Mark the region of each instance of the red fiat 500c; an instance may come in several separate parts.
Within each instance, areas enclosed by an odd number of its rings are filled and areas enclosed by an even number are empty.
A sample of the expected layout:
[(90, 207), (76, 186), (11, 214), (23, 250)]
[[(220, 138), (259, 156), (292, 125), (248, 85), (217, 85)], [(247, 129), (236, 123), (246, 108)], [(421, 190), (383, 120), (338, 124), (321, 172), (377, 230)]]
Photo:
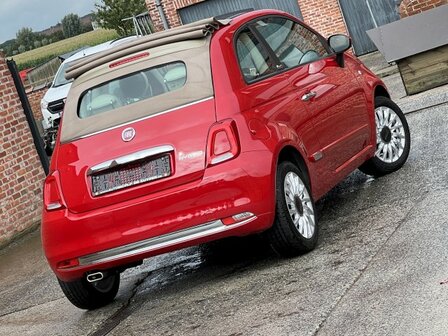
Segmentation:
[(114, 299), (119, 286), (120, 272), (139, 263), (145, 258), (225, 237), (264, 233), (275, 251), (284, 256), (293, 256), (308, 252), (316, 246), (318, 231), (314, 203), (355, 169), (378, 176), (398, 170), (407, 159), (410, 148), (409, 128), (402, 112), (391, 100), (383, 83), (352, 55), (343, 53), (351, 47), (350, 38), (336, 34), (327, 40), (295, 18), (283, 12), (267, 10), (251, 12), (223, 20), (211, 19), (144, 37), (80, 61), (69, 68), (65, 77), (75, 79), (68, 96), (50, 173), (45, 182), (42, 238), (46, 257), (68, 299), (79, 308), (92, 309), (105, 305)]

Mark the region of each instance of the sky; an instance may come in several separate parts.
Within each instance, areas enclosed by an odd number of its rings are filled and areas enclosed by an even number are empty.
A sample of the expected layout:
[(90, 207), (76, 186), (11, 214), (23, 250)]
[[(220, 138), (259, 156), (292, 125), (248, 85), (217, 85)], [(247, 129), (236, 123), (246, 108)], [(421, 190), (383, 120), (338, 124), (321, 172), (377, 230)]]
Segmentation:
[(23, 27), (31, 27), (35, 33), (55, 25), (62, 20), (65, 15), (72, 13), (82, 16), (88, 14), (94, 10), (94, 5), (99, 0), (0, 0), (0, 21), (2, 24), (0, 31), (0, 43), (15, 37), (18, 30)]

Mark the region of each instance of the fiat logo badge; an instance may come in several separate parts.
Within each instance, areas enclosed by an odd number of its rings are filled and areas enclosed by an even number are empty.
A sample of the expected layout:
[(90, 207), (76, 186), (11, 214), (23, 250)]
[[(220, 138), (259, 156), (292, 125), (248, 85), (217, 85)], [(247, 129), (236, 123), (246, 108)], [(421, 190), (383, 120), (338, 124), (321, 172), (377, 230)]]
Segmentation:
[(123, 130), (122, 135), (122, 140), (126, 142), (133, 140), (136, 134), (136, 132), (134, 128), (130, 127)]

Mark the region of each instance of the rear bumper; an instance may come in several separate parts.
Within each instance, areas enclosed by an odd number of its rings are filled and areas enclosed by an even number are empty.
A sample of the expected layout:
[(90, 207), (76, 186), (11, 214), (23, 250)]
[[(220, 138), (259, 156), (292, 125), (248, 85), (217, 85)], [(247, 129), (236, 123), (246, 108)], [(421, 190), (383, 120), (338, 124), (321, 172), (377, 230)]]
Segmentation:
[[(124, 266), (151, 256), (229, 236), (242, 236), (266, 230), (273, 222), (275, 206), (274, 191), (274, 177), (271, 173), (272, 167), (272, 154), (267, 151), (255, 151), (241, 154), (235, 159), (207, 169), (202, 179), (192, 183), (85, 213), (75, 214), (66, 209), (57, 211), (48, 212), (44, 210), (42, 224), (42, 240), (45, 253), (52, 269), (61, 280), (68, 281), (80, 278), (87, 272), (94, 270), (104, 270)], [(235, 223), (229, 224), (225, 219), (241, 213), (252, 214)], [(69, 267), (62, 267), (61, 262), (77, 260)]]
[(79, 266), (89, 266), (122, 259), (140, 254), (159, 250), (171, 246), (180, 244), (225, 232), (244, 225), (257, 219), (258, 218), (251, 213), (248, 218), (242, 221), (229, 226), (224, 224), (221, 220), (214, 221), (183, 230), (156, 237), (98, 252), (85, 256), (79, 257)]

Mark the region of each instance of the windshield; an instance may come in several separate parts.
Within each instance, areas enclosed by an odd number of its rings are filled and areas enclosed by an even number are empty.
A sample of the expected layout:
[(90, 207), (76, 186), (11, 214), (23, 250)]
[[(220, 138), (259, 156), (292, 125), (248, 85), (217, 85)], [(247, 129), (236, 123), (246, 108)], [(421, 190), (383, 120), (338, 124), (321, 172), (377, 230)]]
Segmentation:
[(57, 73), (53, 83), (53, 87), (57, 87), (60, 86), (65, 85), (72, 82), (74, 80), (67, 80), (65, 77), (65, 73), (67, 69), (70, 65), (72, 63), (68, 62), (63, 64), (62, 64), (60, 68)]

